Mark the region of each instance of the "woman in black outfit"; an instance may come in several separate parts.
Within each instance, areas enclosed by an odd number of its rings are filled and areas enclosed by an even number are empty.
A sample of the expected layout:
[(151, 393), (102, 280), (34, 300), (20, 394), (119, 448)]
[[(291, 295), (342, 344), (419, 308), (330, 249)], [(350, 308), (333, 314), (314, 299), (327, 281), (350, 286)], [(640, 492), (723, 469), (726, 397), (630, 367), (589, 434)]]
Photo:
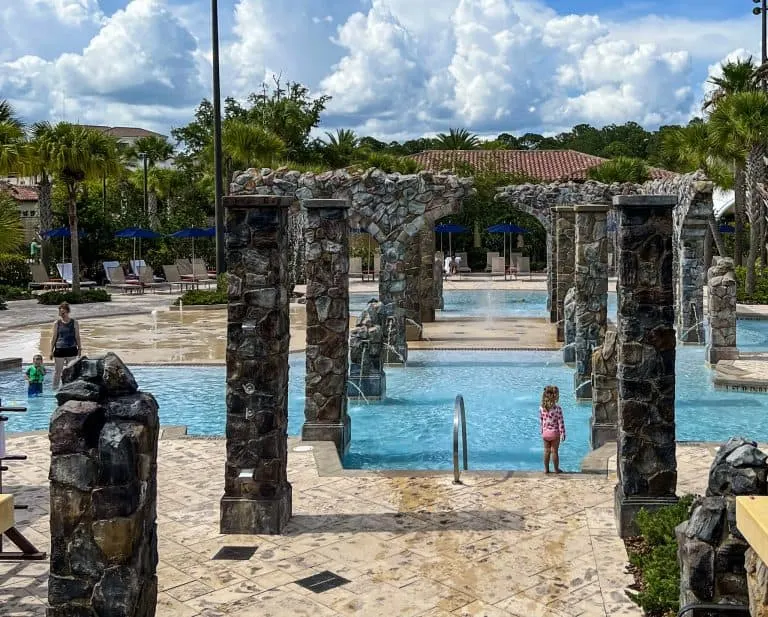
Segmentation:
[(81, 347), (79, 325), (70, 315), (70, 305), (64, 301), (59, 307), (59, 317), (53, 326), (51, 342), (51, 358), (56, 363), (53, 378), (53, 387), (55, 390), (59, 386), (63, 369), (68, 363), (81, 354)]

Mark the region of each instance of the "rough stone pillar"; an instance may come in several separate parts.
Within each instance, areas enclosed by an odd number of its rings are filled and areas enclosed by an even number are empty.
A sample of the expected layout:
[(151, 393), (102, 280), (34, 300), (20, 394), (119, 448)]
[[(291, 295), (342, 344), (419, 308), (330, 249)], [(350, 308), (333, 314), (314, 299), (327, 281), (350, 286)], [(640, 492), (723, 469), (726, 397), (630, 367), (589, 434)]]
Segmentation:
[(750, 614), (753, 617), (768, 617), (768, 568), (753, 549), (749, 548), (745, 554), (745, 567), (746, 571)]
[(554, 208), (550, 208), (549, 217), (549, 229), (547, 235), (547, 277), (548, 289), (547, 308), (549, 312), (550, 323), (557, 324), (557, 239), (556, 235), (557, 231), (557, 214)]
[(291, 517), (292, 491), (287, 479), (287, 429), (289, 328), (287, 217), (292, 198), (268, 196), (231, 196), (223, 198), (226, 211), (226, 240), (228, 279), (227, 374), (227, 397), (225, 491), (221, 503), (220, 530), (222, 534), (280, 534)]
[(397, 240), (388, 240), (381, 243), (382, 256), (379, 286), (379, 298), (383, 305), (384, 321), (383, 355), (385, 364), (404, 364), (407, 360), (407, 345), (406, 341), (404, 301), (406, 285), (405, 258), (406, 247), (404, 242)]
[(707, 270), (711, 267), (712, 263), (713, 255), (713, 238), (711, 230), (707, 229), (704, 241), (704, 269)]
[(574, 377), (574, 389), (577, 400), (589, 400), (592, 396), (592, 354), (594, 349), (602, 345), (607, 327), (608, 261), (607, 214), (610, 206), (604, 205), (591, 204), (575, 206), (576, 245), (575, 274), (574, 278), (576, 294), (575, 341), (576, 371)]
[(421, 266), (420, 248), (417, 236), (409, 239), (405, 246), (405, 287), (403, 307), (406, 321), (405, 325), (407, 341), (419, 340), (421, 332), (420, 311), (420, 283), (419, 278)]
[(575, 338), (576, 340), (576, 292), (575, 287), (571, 287), (566, 294), (564, 302), (564, 345), (562, 349), (563, 353), (563, 362), (566, 364), (574, 364), (576, 361)]
[(556, 301), (557, 311), (557, 342), (564, 342), (564, 300), (568, 291), (574, 284), (575, 256), (575, 214), (573, 205), (563, 205), (554, 207), (557, 217), (556, 227), (557, 261), (556, 285), (557, 293)]
[(618, 530), (621, 538), (637, 534), (635, 518), (640, 509), (652, 510), (676, 502), (675, 383), (675, 338), (672, 275), (672, 210), (676, 203), (676, 196), (627, 195), (614, 197), (613, 204), (618, 208), (618, 281), (619, 305), (617, 331), (618, 362), (617, 373), (619, 399), (618, 444), (618, 482), (615, 494), (615, 510)]
[(152, 394), (140, 392), (133, 376), (117, 356), (111, 353), (100, 359), (81, 358), (64, 370), (63, 385), (56, 396), (59, 406), (54, 412), (50, 424), (50, 515), (51, 549), (47, 615), (51, 617), (85, 615), (136, 617), (154, 617), (157, 598), (157, 536), (156, 525), (158, 406)]
[(592, 361), (592, 415), (590, 419), (590, 444), (592, 449), (596, 449), (609, 442), (616, 441), (618, 412), (616, 331), (607, 331), (602, 346), (593, 352)]
[(715, 257), (713, 265), (708, 272), (708, 342), (705, 355), (708, 363), (715, 365), (720, 360), (729, 360), (738, 359), (739, 355), (736, 345), (737, 287), (733, 259), (724, 257)]
[(304, 233), (306, 249), (306, 365), (305, 422), (302, 428), (302, 440), (307, 441), (333, 441), (341, 456), (347, 451), (351, 436), (350, 419), (347, 413), (347, 395), (349, 336), (349, 249), (347, 215), (349, 203), (342, 199), (313, 199), (304, 201), (307, 217)]
[(444, 308), (443, 286), (444, 280), (443, 272), (444, 264), (442, 253), (435, 251), (433, 264), (434, 304), (435, 310), (443, 310)]
[(435, 283), (434, 278), (435, 274), (434, 261), (434, 231), (431, 229), (424, 229), (418, 234), (420, 261), (419, 286), (419, 296), (420, 324), (435, 322), (435, 296), (434, 289)]
[(678, 306), (676, 311), (678, 336), (681, 342), (702, 344), (705, 342), (703, 300), (703, 291), (707, 271), (704, 264), (704, 235), (707, 228), (703, 225), (695, 226), (696, 220), (687, 222), (683, 231), (685, 244), (679, 252), (679, 278), (678, 285), (679, 293), (677, 297)]

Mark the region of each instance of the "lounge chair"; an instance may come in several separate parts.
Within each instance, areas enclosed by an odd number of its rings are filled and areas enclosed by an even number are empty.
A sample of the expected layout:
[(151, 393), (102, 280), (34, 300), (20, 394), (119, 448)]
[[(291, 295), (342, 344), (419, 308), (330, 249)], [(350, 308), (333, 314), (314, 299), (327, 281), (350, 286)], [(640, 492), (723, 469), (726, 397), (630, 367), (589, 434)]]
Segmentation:
[(191, 263), (194, 275), (197, 276), (206, 277), (210, 279), (217, 279), (217, 275), (215, 271), (208, 268), (202, 258), (195, 258), (191, 260)]
[(531, 278), (530, 257), (522, 257), (522, 256), (517, 259), (517, 272), (518, 276), (527, 276), (530, 281)]
[(379, 275), (381, 267), (381, 254), (375, 254), (373, 258), (373, 276), (372, 280), (376, 280)]
[(501, 256), (497, 256), (492, 258), (492, 263), (491, 276), (499, 275), (506, 277), (506, 268), (505, 257)]
[(152, 269), (147, 266), (139, 268), (139, 283), (146, 289), (152, 289), (153, 291), (157, 289), (168, 288), (169, 294), (172, 288), (171, 284), (165, 281), (156, 281)]
[(486, 252), (486, 265), (485, 272), (493, 272), (493, 258), (499, 257), (499, 252)]
[(130, 260), (130, 268), (132, 273), (138, 278), (140, 278), (140, 272), (142, 268), (146, 268), (146, 262), (142, 258), (137, 260)]
[(43, 264), (30, 264), (30, 270), (32, 275), (33, 281), (29, 283), (29, 289), (44, 289), (48, 290), (55, 289), (61, 289), (70, 288), (69, 284), (60, 279), (51, 279), (48, 274)]
[(120, 267), (119, 261), (104, 261), (103, 266), (106, 278), (108, 283), (112, 283), (111, 276), (111, 271), (112, 269)]
[[(57, 269), (62, 279), (70, 285), (72, 285), (73, 274), (72, 263), (57, 263)], [(81, 287), (94, 287), (98, 284), (94, 281), (81, 279), (79, 283)]]
[(144, 286), (138, 281), (127, 281), (122, 267), (118, 266), (118, 267), (109, 269), (109, 278), (110, 282), (104, 286), (108, 289), (118, 289), (124, 293), (144, 293)]
[(163, 272), (167, 283), (172, 286), (174, 285), (178, 285), (180, 290), (189, 289), (194, 289), (198, 288), (198, 284), (196, 281), (182, 278), (179, 272), (177, 265), (163, 265)]
[(349, 260), (349, 273), (348, 275), (350, 279), (359, 277), (362, 281), (365, 279), (362, 267), (362, 257), (351, 257)]
[(456, 258), (460, 260), (459, 263), (459, 273), (471, 273), (471, 269), (468, 265), (468, 258), (466, 252), (456, 253)]
[(522, 253), (516, 252), (511, 252), (510, 255), (510, 266), (512, 267), (519, 268), (519, 260), (522, 256)]

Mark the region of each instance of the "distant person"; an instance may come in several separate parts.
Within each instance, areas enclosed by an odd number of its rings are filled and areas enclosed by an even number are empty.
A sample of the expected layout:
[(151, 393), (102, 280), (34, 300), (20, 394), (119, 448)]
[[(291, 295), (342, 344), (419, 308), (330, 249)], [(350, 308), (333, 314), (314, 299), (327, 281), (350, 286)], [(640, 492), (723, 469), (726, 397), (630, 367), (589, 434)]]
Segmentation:
[(549, 385), (544, 388), (539, 411), (541, 435), (544, 441), (544, 461), (545, 473), (550, 473), (550, 458), (552, 459), (555, 473), (559, 474), (563, 472), (559, 466), (559, 449), (560, 443), (565, 441), (566, 435), (563, 412), (559, 404), (559, 389), (553, 385)]
[(28, 384), (28, 397), (34, 397), (42, 395), (44, 378), (46, 373), (46, 369), (43, 365), (43, 359), (42, 355), (38, 354), (34, 356), (32, 365), (28, 367), (25, 373), (25, 378)]
[(59, 305), (59, 317), (53, 326), (51, 342), (51, 357), (55, 362), (55, 366), (53, 378), (53, 389), (59, 388), (62, 372), (66, 365), (81, 354), (82, 350), (78, 323), (70, 315), (70, 306), (66, 301)]

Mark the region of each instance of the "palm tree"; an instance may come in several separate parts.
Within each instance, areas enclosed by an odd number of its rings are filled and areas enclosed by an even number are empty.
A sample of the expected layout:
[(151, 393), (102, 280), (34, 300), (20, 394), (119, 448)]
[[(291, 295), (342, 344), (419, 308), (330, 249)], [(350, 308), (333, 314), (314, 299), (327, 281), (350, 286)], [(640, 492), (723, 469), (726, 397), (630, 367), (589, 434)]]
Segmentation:
[(745, 167), (746, 211), (750, 224), (750, 245), (747, 263), (746, 290), (747, 295), (753, 294), (755, 289), (755, 265), (759, 247), (763, 240), (760, 234), (764, 203), (763, 194), (766, 168), (764, 157), (768, 151), (768, 94), (761, 90), (735, 93), (724, 97), (720, 100), (709, 118), (710, 133), (714, 147), (729, 151), (737, 151), (746, 153)]
[(640, 183), (644, 182), (650, 178), (649, 170), (647, 164), (642, 159), (620, 156), (607, 161), (595, 167), (589, 169), (587, 173), (588, 178), (608, 184), (616, 182), (624, 183), (625, 182)]
[(323, 141), (323, 155), (330, 165), (337, 168), (344, 167), (351, 163), (358, 145), (358, 138), (353, 130), (345, 129), (338, 129), (335, 135), (329, 132), (325, 132), (329, 141)]
[(20, 129), (23, 129), (23, 124), (12, 105), (7, 100), (3, 99), (0, 102), (0, 123), (6, 123), (15, 126)]
[(0, 192), (0, 253), (6, 253), (14, 251), (20, 247), (24, 241), (24, 232), (16, 202), (9, 196)]
[(140, 159), (142, 166), (141, 172), (142, 178), (141, 186), (143, 190), (143, 162), (146, 158), (147, 172), (147, 216), (149, 220), (149, 226), (153, 229), (159, 228), (158, 197), (156, 190), (156, 183), (152, 181), (151, 173), (157, 164), (166, 161), (172, 157), (174, 153), (173, 147), (165, 138), (157, 136), (149, 136), (137, 139), (134, 145), (122, 154), (122, 158), (128, 162), (128, 166), (134, 167)]
[(454, 129), (450, 128), (448, 134), (441, 133), (436, 136), (435, 144), (438, 149), (449, 150), (474, 150), (479, 148), (480, 144), (480, 140), (476, 135), (471, 133), (465, 129)]
[(223, 164), (225, 179), (225, 193), (229, 193), (229, 182), (235, 170), (240, 169), (245, 169), (256, 166), (271, 166), (273, 161), (280, 158), (285, 152), (286, 146), (282, 139), (275, 134), (255, 124), (240, 120), (231, 119), (224, 121), (222, 129), (222, 148), (224, 156)]
[(71, 236), (71, 254), (73, 275), (72, 286), (73, 292), (79, 292), (80, 284), (80, 270), (77, 201), (81, 187), (85, 181), (102, 179), (103, 175), (118, 171), (117, 143), (114, 139), (100, 131), (68, 123), (62, 122), (55, 125), (44, 123), (36, 126), (37, 154), (42, 165), (51, 172), (53, 176), (65, 186), (67, 194), (69, 225)]
[[(735, 93), (754, 91), (760, 87), (760, 71), (750, 55), (746, 60), (739, 59), (721, 64), (721, 76), (710, 78), (709, 83), (716, 87), (705, 99), (702, 106), (703, 111), (710, 112), (717, 108), (718, 104), (728, 96)], [(735, 232), (734, 261), (736, 266), (741, 266), (743, 257), (743, 233), (746, 192), (744, 161), (743, 157), (737, 156), (732, 159), (733, 175)]]

